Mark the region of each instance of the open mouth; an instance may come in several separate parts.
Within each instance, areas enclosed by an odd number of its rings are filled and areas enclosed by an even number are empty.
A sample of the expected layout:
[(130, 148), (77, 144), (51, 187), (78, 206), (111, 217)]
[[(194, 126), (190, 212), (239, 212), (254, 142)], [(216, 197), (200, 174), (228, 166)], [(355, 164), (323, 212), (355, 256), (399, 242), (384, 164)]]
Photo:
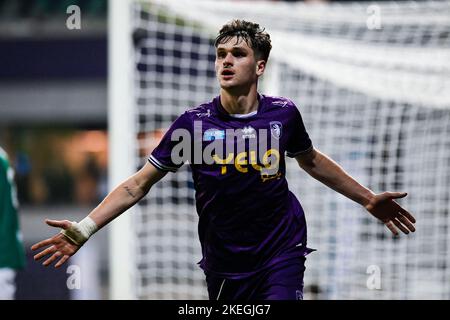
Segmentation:
[(234, 75), (234, 72), (230, 70), (223, 70), (222, 73), (221, 73), (224, 78), (230, 77)]

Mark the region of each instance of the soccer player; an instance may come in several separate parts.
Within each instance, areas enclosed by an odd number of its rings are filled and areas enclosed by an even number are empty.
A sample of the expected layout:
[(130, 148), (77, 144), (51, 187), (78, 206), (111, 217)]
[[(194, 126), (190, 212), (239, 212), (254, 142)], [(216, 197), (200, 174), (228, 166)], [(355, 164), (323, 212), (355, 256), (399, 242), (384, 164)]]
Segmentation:
[(204, 270), (210, 299), (235, 299), (254, 300), (273, 299), (294, 300), (303, 298), (303, 277), (306, 256), (313, 250), (308, 248), (305, 216), (299, 201), (289, 189), (285, 176), (285, 155), (296, 159), (300, 167), (316, 179), (364, 207), (369, 213), (383, 222), (395, 236), (399, 230), (407, 234), (414, 231), (415, 218), (393, 199), (405, 197), (407, 193), (397, 192), (375, 193), (358, 183), (330, 158), (314, 148), (295, 104), (287, 98), (264, 95), (257, 91), (258, 79), (264, 73), (271, 48), (270, 36), (258, 24), (242, 20), (234, 20), (222, 27), (215, 41), (216, 53), (215, 68), (221, 94), (209, 102), (187, 111), (177, 118), (149, 157), (143, 168), (118, 186), (81, 222), (47, 220), (47, 225), (62, 228), (61, 233), (35, 244), (32, 249), (47, 248), (34, 256), (36, 260), (49, 256), (43, 263), (46, 267), (55, 261), (58, 268), (82, 246), (92, 234), (142, 199), (156, 183), (169, 172), (175, 172), (187, 159), (191, 166), (196, 193), (196, 206), (199, 217), (198, 231), (203, 255), (200, 266)]
[(15, 278), (17, 270), (22, 269), (25, 265), (25, 254), (21, 236), (17, 211), (18, 209), (18, 203), (15, 185), (13, 180), (14, 174), (6, 153), (1, 147), (0, 150), (0, 300), (13, 300), (16, 290)]

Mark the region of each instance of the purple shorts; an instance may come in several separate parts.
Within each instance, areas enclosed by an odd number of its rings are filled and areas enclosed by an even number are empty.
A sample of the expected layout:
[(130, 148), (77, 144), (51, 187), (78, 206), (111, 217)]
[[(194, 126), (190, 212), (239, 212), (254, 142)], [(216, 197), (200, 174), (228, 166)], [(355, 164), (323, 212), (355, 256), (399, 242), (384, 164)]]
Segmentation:
[(281, 262), (244, 279), (224, 279), (208, 273), (206, 273), (206, 279), (209, 297), (210, 300), (303, 300), (303, 279), (305, 268), (305, 257), (301, 256), (287, 260)]

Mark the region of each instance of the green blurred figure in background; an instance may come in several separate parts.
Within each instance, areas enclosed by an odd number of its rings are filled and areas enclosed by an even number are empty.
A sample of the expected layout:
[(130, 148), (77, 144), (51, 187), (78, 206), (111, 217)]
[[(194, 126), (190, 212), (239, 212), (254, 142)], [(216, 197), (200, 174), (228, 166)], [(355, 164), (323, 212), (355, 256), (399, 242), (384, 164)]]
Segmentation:
[(25, 264), (25, 254), (20, 231), (18, 215), (18, 203), (14, 179), (14, 172), (11, 166), (5, 151), (0, 146), (0, 300), (9, 300), (14, 299), (16, 289), (15, 278), (17, 270), (23, 268)]

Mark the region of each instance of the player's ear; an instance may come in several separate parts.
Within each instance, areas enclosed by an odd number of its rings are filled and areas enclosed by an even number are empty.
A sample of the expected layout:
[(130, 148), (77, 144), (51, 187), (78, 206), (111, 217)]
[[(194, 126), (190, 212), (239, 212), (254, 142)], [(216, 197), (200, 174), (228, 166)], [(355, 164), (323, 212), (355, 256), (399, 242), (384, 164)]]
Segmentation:
[(256, 72), (257, 76), (261, 76), (264, 73), (266, 65), (266, 61), (264, 60), (258, 60), (256, 64)]

